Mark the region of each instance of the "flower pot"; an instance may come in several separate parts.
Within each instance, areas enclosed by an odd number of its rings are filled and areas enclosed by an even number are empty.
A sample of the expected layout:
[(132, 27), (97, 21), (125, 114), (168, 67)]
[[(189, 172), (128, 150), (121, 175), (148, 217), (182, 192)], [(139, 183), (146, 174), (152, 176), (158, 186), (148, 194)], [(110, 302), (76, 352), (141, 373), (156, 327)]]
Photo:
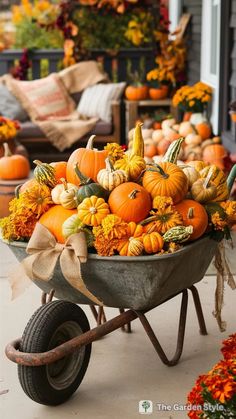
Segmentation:
[(236, 111), (231, 110), (229, 113), (230, 113), (230, 115), (232, 122), (236, 123)]
[(184, 111), (183, 120), (184, 122), (189, 121), (191, 117), (192, 113), (193, 112), (190, 112), (186, 111), (185, 113)]
[(153, 100), (160, 100), (166, 98), (168, 93), (168, 86), (163, 86), (159, 88), (149, 88), (149, 97)]

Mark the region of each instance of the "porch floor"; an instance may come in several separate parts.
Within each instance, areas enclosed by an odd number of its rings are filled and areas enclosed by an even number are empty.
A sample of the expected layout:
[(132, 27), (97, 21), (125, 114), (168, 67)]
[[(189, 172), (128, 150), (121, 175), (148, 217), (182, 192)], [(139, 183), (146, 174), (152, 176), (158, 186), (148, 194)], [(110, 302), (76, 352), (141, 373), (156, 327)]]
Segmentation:
[[(227, 321), (227, 331), (221, 334), (212, 313), (214, 306), (215, 276), (212, 270), (197, 286), (200, 294), (208, 332), (208, 336), (201, 336), (198, 332), (198, 326), (191, 296), (189, 296), (189, 305), (183, 354), (178, 365), (170, 368), (162, 364), (145, 334), (139, 321), (132, 322), (133, 333), (129, 335), (119, 330), (94, 343), (90, 363), (84, 379), (80, 387), (71, 399), (66, 403), (57, 407), (47, 407), (35, 403), (26, 396), (21, 388), (17, 378), (16, 365), (9, 361), (4, 354), (4, 347), (8, 342), (21, 335), (30, 316), (39, 307), (41, 291), (33, 285), (18, 299), (11, 301), (10, 290), (7, 275), (16, 263), (15, 259), (8, 248), (0, 243), (1, 264), (0, 277), (0, 328), (1, 332), (0, 341), (1, 348), (0, 359), (0, 390), (10, 390), (5, 394), (0, 395), (0, 419), (71, 419), (77, 417), (83, 419), (135, 419), (140, 417), (138, 410), (138, 401), (147, 399), (153, 401), (153, 417), (164, 419), (187, 418), (186, 412), (174, 410), (175, 403), (179, 408), (186, 403), (186, 395), (191, 389), (198, 375), (208, 371), (221, 357), (220, 349), (222, 340), (230, 334), (235, 333), (235, 300), (236, 294), (226, 284), (225, 295), (225, 305), (223, 311), (223, 319)], [(176, 332), (180, 302), (180, 296), (170, 301), (150, 312), (147, 316), (168, 355), (172, 356), (176, 343)], [(158, 410), (157, 402), (170, 406), (170, 411)], [(88, 307), (83, 306), (92, 327), (94, 322)], [(106, 309), (107, 317), (111, 318), (118, 312), (113, 309)], [(236, 273), (236, 264), (231, 251), (232, 270)], [(236, 245), (236, 233), (234, 239)]]

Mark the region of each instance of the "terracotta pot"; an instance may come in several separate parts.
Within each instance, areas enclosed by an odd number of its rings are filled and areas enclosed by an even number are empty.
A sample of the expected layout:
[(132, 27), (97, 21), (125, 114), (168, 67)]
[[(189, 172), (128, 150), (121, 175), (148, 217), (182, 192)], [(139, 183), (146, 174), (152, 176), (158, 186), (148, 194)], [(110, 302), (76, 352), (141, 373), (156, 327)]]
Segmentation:
[(149, 97), (153, 100), (160, 100), (166, 98), (168, 93), (168, 86), (163, 86), (160, 88), (149, 88)]
[(189, 121), (191, 117), (192, 113), (193, 112), (184, 112), (183, 119), (184, 122)]
[(232, 122), (236, 123), (236, 111), (230, 111), (230, 113), (229, 111)]

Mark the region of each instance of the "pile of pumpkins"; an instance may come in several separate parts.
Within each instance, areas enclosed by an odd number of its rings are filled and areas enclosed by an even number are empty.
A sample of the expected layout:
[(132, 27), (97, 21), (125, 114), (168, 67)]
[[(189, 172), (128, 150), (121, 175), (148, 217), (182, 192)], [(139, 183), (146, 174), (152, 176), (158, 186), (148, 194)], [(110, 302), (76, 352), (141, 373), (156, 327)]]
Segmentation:
[(224, 173), (216, 165), (208, 165), (201, 161), (193, 161), (186, 165), (177, 165), (178, 156), (184, 139), (177, 139), (171, 143), (161, 161), (157, 164), (147, 164), (144, 159), (144, 142), (141, 129), (141, 123), (136, 125), (134, 132), (132, 149), (113, 161), (110, 157), (107, 149), (99, 150), (93, 148), (94, 135), (90, 138), (85, 148), (79, 148), (72, 153), (68, 161), (49, 164), (35, 160), (34, 178), (22, 185), (19, 192), (30, 191), (32, 186), (37, 182), (50, 187), (53, 204), (40, 218), (39, 222), (49, 229), (59, 242), (64, 243), (68, 236), (80, 230), (82, 224), (89, 232), (95, 227), (101, 226), (102, 221), (110, 214), (117, 216), (121, 221), (128, 224), (128, 231), (125, 243), (118, 253), (121, 255), (132, 256), (143, 254), (153, 254), (161, 252), (166, 243), (180, 243), (197, 239), (203, 235), (208, 226), (208, 216), (204, 205), (209, 202), (216, 202), (226, 200), (229, 195), (229, 190)]
[[(215, 164), (222, 169), (224, 169), (224, 159), (227, 155), (227, 150), (219, 143), (221, 142), (220, 137), (212, 137), (212, 131), (211, 126), (204, 116), (201, 114), (192, 114), (189, 121), (184, 121), (178, 124), (174, 118), (165, 119), (162, 123), (160, 129), (151, 129), (143, 128), (142, 132), (144, 140), (144, 155), (147, 162), (150, 163), (161, 161), (162, 157), (166, 152), (171, 143), (182, 136), (184, 139), (179, 155), (179, 159), (182, 161), (187, 162), (195, 160), (202, 160), (208, 164)], [(133, 129), (128, 133), (129, 148), (132, 148)]]

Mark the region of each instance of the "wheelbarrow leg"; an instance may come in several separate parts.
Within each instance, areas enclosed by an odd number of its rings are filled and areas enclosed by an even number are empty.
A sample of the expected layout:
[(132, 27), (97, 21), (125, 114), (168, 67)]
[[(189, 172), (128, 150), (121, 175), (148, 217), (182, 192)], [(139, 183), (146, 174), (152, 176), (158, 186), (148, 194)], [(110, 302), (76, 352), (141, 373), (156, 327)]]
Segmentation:
[(182, 291), (182, 298), (180, 314), (179, 323), (176, 351), (174, 357), (170, 360), (168, 359), (159, 342), (153, 330), (144, 313), (137, 311), (135, 311), (141, 322), (146, 332), (154, 347), (162, 362), (168, 366), (173, 366), (177, 364), (181, 356), (183, 348), (185, 329), (187, 312), (188, 298), (188, 293), (187, 289)]
[(96, 322), (98, 326), (106, 322), (107, 321), (105, 313), (104, 308), (99, 306), (97, 311), (96, 307), (94, 305), (90, 305), (90, 308), (94, 316)]
[(51, 289), (49, 293), (43, 292), (42, 291), (41, 300), (41, 305), (44, 305), (52, 301), (52, 300), (54, 296), (55, 290), (53, 289)]
[[(131, 333), (132, 331), (131, 327), (131, 323), (129, 321), (128, 323), (122, 326), (121, 329), (123, 331), (127, 333)], [(123, 309), (119, 309), (120, 314), (124, 313), (126, 311)]]
[(194, 286), (193, 286), (189, 288), (192, 293), (194, 303), (197, 316), (200, 329), (200, 334), (203, 335), (208, 335), (205, 322), (202, 309), (201, 303), (198, 291), (196, 287)]

